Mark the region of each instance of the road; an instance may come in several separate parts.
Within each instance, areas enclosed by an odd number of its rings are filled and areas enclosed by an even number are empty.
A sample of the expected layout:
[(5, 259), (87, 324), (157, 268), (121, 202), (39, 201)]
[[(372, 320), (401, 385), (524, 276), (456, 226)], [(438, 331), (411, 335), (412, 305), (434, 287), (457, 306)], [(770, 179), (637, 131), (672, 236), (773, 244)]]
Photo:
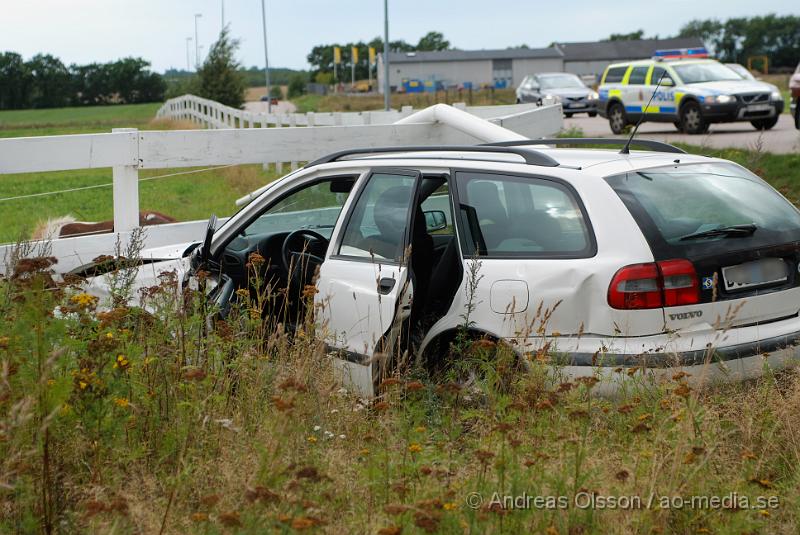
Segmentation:
[[(278, 102), (278, 104), (272, 106), (272, 114), (287, 114), (296, 112), (296, 108), (295, 104), (289, 101), (282, 100)], [(259, 101), (245, 102), (245, 107), (246, 111), (257, 113), (267, 113), (267, 103)]]
[[(708, 134), (703, 135), (688, 135), (679, 133), (671, 123), (642, 123), (637, 137), (669, 142), (681, 142), (714, 148), (732, 148), (755, 149), (760, 141), (763, 151), (782, 154), (793, 153), (800, 153), (800, 130), (795, 129), (792, 117), (788, 114), (782, 114), (777, 125), (771, 130), (764, 132), (758, 132), (748, 122), (712, 124)], [(564, 129), (579, 128), (585, 137), (614, 137), (611, 133), (607, 120), (600, 117), (590, 118), (585, 115), (578, 115), (564, 120)]]

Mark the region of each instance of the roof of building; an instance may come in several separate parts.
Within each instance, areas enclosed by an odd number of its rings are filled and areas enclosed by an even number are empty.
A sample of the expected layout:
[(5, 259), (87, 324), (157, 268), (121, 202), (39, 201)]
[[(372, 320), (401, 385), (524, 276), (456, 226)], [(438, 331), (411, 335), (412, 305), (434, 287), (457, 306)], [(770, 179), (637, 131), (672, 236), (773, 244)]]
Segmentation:
[(654, 39), (617, 41), (587, 42), (556, 43), (556, 45), (564, 54), (564, 61), (574, 61), (627, 60), (649, 58), (653, 56), (656, 50), (700, 47), (704, 46), (702, 39), (695, 37), (682, 38)]
[(560, 58), (564, 55), (557, 49), (550, 47), (546, 48), (523, 48), (488, 50), (455, 50), (433, 51), (401, 52), (393, 52), (389, 54), (390, 63), (407, 63), (453, 61), (484, 60), (509, 59), (537, 59)]

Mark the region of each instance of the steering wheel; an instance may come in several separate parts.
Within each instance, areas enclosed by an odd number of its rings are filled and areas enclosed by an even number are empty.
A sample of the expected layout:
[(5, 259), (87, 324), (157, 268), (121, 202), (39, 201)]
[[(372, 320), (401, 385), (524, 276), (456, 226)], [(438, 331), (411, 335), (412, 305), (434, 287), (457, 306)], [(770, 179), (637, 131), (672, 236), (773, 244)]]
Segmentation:
[[(311, 281), (317, 268), (324, 262), (324, 255), (330, 241), (318, 232), (308, 229), (300, 229), (289, 233), (283, 243), (281, 253), (281, 260), (284, 271), (291, 282), (297, 283), (298, 287)], [(295, 243), (300, 241), (300, 250), (294, 250)], [(310, 238), (308, 239), (298, 240), (298, 238)]]

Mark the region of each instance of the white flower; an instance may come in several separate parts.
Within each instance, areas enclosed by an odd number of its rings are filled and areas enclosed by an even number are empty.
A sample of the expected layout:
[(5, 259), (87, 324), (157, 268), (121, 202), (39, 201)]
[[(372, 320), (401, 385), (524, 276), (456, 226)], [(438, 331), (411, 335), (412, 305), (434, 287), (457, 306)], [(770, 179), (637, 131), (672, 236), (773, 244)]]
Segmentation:
[(338, 409), (333, 409), (329, 412), (332, 414), (335, 414), (339, 412)]
[(334, 437), (334, 434), (329, 431), (325, 431), (324, 434), (324, 438), (326, 439), (330, 439)]
[(313, 431), (316, 432), (320, 431), (321, 427), (322, 426), (317, 425), (313, 427)]
[(342, 387), (336, 392), (341, 395), (346, 395), (348, 392), (346, 388)]
[(342, 434), (340, 434), (339, 437), (339, 439), (346, 439), (346, 435)]

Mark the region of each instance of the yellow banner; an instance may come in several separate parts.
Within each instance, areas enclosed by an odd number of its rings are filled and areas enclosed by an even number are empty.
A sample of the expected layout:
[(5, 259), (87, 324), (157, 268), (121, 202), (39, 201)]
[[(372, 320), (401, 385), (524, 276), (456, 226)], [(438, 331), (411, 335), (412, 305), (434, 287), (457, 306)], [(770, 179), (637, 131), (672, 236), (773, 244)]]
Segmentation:
[(376, 61), (376, 51), (374, 47), (369, 47), (368, 49), (369, 63), (370, 65), (374, 65)]
[(340, 64), (341, 62), (341, 51), (340, 47), (334, 47), (333, 50), (333, 60), (335, 64)]
[(353, 64), (358, 63), (358, 48), (356, 47), (351, 47), (351, 54), (352, 62)]

